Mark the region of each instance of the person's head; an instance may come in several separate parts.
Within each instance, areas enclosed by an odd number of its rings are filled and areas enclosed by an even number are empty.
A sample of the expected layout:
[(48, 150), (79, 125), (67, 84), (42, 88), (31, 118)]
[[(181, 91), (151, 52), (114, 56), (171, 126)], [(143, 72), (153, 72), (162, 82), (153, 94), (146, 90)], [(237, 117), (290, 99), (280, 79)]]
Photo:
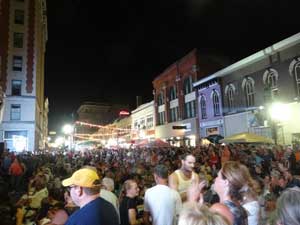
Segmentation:
[(296, 225), (300, 224), (300, 206), (299, 208), (300, 202), (300, 190), (297, 186), (296, 188), (291, 188), (284, 191), (278, 199), (276, 205), (275, 217), (276, 219), (277, 225)]
[(120, 195), (120, 203), (124, 196), (126, 196), (132, 198), (136, 197), (137, 195), (138, 197), (139, 192), (139, 188), (136, 181), (134, 180), (128, 179), (130, 180), (126, 180), (123, 185)]
[(193, 171), (195, 164), (196, 160), (194, 156), (193, 155), (188, 153), (189, 154), (185, 154), (181, 156), (181, 168), (186, 171), (191, 172)]
[(225, 196), (226, 196), (233, 200), (238, 200), (238, 201), (242, 200), (244, 194), (250, 190), (252, 184), (251, 181), (252, 181), (251, 176), (247, 167), (244, 165), (238, 162), (234, 161), (228, 161), (223, 164), (223, 165), (221, 169), (218, 173), (218, 175), (214, 183), (214, 189), (221, 198)]
[(114, 182), (112, 178), (111, 178), (106, 177), (102, 179), (102, 184), (101, 182), (103, 188), (109, 191), (113, 191), (114, 189)]
[(179, 219), (178, 225), (229, 225), (229, 222), (217, 212), (210, 211), (209, 208), (204, 205), (202, 205), (202, 206), (197, 203), (189, 203), (184, 205), (183, 209), (180, 214)]
[(157, 165), (154, 169), (153, 174), (154, 172), (154, 178), (157, 183), (158, 183), (159, 178), (160, 179), (163, 180), (167, 180), (168, 178), (168, 169), (165, 165), (159, 164), (161, 165)]
[(99, 177), (95, 171), (91, 169), (87, 168), (83, 168), (78, 170), (73, 173), (71, 177), (62, 181), (63, 186), (68, 187), (69, 187), (70, 191), (70, 195), (75, 204), (81, 207), (82, 206), (94, 198), (99, 196), (100, 186), (100, 181)]

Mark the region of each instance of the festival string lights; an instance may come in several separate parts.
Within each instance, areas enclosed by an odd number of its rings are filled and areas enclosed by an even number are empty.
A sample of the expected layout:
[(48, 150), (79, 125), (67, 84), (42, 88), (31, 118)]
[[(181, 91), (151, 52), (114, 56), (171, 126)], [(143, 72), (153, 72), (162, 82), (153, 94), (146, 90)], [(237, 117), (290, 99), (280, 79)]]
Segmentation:
[(84, 122), (80, 121), (76, 121), (76, 124), (80, 125), (85, 126), (93, 127), (101, 129), (101, 128), (104, 129), (109, 129), (123, 131), (136, 131), (135, 129), (127, 128), (120, 128), (112, 127), (112, 125), (108, 125), (106, 126), (94, 124)]

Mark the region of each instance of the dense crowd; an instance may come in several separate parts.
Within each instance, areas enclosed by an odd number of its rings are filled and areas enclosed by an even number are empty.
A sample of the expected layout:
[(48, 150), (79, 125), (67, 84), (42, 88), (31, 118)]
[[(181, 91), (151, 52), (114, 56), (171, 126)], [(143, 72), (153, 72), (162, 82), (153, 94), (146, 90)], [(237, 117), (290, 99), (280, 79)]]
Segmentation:
[(297, 176), (300, 172), (300, 149), (287, 146), (235, 144), (217, 145), (201, 146), (194, 148), (183, 147), (119, 149), (97, 149), (81, 152), (47, 152), (39, 153), (23, 152), (17, 154), (8, 150), (4, 151), (1, 156), (0, 185), (0, 216), (3, 224), (54, 224), (58, 225), (67, 224), (143, 224), (170, 225), (177, 224), (181, 225), (214, 224), (254, 225), (265, 224), (300, 224), (300, 214), (295, 205), (300, 204), (300, 182)]

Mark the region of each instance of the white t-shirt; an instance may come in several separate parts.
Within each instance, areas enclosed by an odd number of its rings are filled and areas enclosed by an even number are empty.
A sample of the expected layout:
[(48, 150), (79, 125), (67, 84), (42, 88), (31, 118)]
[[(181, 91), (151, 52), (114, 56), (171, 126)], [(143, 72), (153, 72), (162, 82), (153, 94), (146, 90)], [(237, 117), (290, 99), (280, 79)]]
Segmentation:
[(177, 216), (181, 210), (182, 206), (181, 198), (178, 192), (172, 189), (165, 185), (157, 185), (145, 191), (144, 206), (144, 211), (150, 212), (152, 220), (153, 225), (172, 225), (177, 224)]
[(259, 225), (260, 217), (261, 217), (260, 212), (260, 206), (258, 201), (254, 201), (243, 204), (244, 209), (246, 209), (248, 216), (248, 225)]

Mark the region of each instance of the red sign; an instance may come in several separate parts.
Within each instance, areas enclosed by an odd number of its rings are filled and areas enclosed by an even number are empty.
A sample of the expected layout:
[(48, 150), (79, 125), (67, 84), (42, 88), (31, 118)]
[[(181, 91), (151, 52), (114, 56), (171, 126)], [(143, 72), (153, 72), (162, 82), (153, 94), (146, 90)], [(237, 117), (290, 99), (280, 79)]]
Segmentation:
[(119, 116), (127, 116), (131, 114), (127, 111), (123, 110), (119, 112)]

